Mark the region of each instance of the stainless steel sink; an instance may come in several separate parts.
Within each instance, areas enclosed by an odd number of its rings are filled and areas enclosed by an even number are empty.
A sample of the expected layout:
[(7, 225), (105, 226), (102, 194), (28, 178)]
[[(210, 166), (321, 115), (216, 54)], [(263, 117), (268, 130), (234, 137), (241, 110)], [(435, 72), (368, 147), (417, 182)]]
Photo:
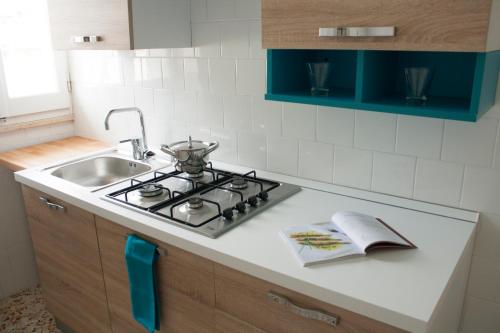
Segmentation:
[(108, 185), (143, 173), (152, 170), (152, 166), (136, 161), (114, 156), (97, 156), (91, 158), (58, 167), (51, 172), (52, 175), (76, 184), (86, 187), (99, 187)]

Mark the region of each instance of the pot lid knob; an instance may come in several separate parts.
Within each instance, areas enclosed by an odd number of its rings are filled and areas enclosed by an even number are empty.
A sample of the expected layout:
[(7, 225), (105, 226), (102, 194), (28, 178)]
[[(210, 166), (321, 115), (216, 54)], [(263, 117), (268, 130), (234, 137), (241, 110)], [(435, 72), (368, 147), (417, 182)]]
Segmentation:
[(190, 135), (189, 134), (188, 141), (188, 147), (191, 148), (193, 147), (192, 143), (192, 139)]

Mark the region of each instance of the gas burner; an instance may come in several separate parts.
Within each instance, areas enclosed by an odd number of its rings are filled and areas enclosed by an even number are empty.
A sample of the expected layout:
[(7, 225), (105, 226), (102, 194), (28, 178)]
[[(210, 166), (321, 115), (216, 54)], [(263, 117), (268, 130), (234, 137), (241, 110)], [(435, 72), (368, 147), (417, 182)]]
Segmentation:
[(185, 173), (187, 177), (188, 178), (193, 179), (200, 178), (204, 176), (204, 172), (202, 171), (198, 173), (187, 173), (187, 172)]
[(149, 183), (142, 185), (138, 190), (138, 192), (139, 196), (144, 197), (155, 197), (161, 195), (164, 191), (163, 187), (159, 184), (155, 183)]
[(248, 187), (248, 182), (244, 178), (239, 176), (235, 176), (232, 180), (230, 186), (234, 189), (244, 189)]
[(191, 210), (203, 208), (203, 201), (201, 198), (197, 197), (192, 197), (191, 199), (190, 197), (187, 203), (187, 208)]
[(165, 222), (173, 224), (209, 237), (215, 238), (239, 224), (300, 190), (298, 186), (292, 185), (258, 177), (255, 171), (241, 174), (214, 168), (211, 164), (202, 170), (194, 169), (187, 171), (163, 169), (151, 172), (147, 175), (141, 176), (141, 180), (131, 179), (129, 183), (123, 187), (105, 195), (104, 199), (137, 211)]

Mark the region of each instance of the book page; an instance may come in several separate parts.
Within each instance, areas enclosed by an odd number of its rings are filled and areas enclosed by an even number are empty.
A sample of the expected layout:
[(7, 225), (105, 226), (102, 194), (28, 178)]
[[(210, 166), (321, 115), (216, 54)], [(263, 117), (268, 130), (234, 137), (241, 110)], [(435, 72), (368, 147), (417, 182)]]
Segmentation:
[(356, 255), (363, 255), (364, 251), (357, 246), (345, 233), (339, 231), (335, 225), (329, 221), (325, 223), (293, 227), (287, 228), (281, 231), (281, 236), (288, 244), (294, 254), (303, 266), (307, 266), (316, 263), (330, 261), (338, 258)]
[(340, 211), (333, 215), (332, 222), (334, 223), (345, 233), (365, 252), (371, 245), (375, 246), (377, 243), (381, 247), (395, 245), (399, 245), (407, 247), (414, 247), (413, 245), (401, 237), (384, 224), (372, 216), (359, 213), (344, 211)]

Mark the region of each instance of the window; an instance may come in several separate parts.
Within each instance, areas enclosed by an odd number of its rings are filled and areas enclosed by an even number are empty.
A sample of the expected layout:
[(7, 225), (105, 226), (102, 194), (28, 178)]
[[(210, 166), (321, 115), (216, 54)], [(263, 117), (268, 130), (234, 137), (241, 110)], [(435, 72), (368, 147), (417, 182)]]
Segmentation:
[(14, 116), (44, 111), (69, 108), (69, 95), (67, 91), (68, 76), (67, 71), (67, 62), (65, 53), (52, 50), (48, 18), (47, 2), (43, 0), (0, 0), (0, 117)]

